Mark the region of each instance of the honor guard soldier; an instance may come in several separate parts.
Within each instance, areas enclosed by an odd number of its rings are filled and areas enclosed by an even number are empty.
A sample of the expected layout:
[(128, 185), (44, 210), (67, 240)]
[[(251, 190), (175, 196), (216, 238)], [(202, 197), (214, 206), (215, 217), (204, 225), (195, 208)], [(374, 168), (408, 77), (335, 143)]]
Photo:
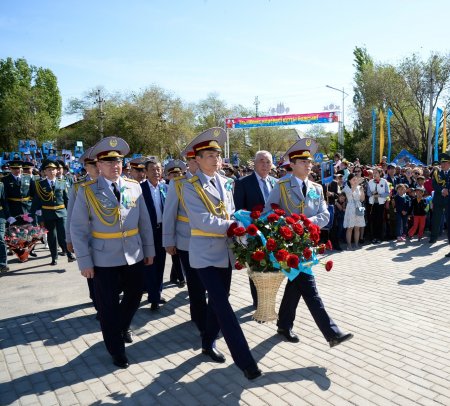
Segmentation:
[[(175, 180), (173, 179), (181, 179), (183, 175), (187, 168), (185, 163), (178, 159), (174, 159), (176, 160), (171, 160), (165, 165), (164, 170), (165, 178), (168, 185)], [(170, 275), (170, 282), (177, 284), (179, 288), (183, 288), (186, 284), (185, 279), (183, 272), (179, 255), (175, 252), (174, 254), (170, 254), (172, 258), (172, 265)], [(163, 225), (163, 240), (164, 238), (164, 223)]]
[(234, 206), (232, 190), (232, 180), (218, 174), (221, 150), (226, 138), (226, 132), (221, 128), (211, 128), (198, 135), (187, 148), (194, 151), (199, 169), (194, 176), (187, 181), (183, 189), (183, 195), (191, 231), (191, 237), (189, 243), (189, 261), (192, 268), (196, 269), (199, 277), (208, 293), (208, 317), (206, 325), (206, 330), (202, 336), (202, 353), (208, 356), (215, 362), (225, 362), (225, 357), (215, 347), (215, 341), (220, 329), (235, 363), (244, 373), (248, 379), (254, 379), (262, 375), (251, 353), (247, 342), (229, 301), (232, 270), (231, 265), (233, 256), (229, 249), (229, 243), (227, 235), (231, 225), (236, 223), (230, 218), (234, 211)]
[(4, 236), (5, 238), (5, 229), (7, 220), (11, 218), (8, 207), (8, 203), (6, 198), (4, 184), (0, 181), (0, 273), (3, 273), (9, 271), (9, 267), (7, 265), (7, 250), (5, 241)]
[[(450, 199), (448, 196), (449, 185), (448, 184), (448, 180), (450, 165), (450, 155), (446, 153), (441, 153), (439, 156), (440, 169), (434, 169), (432, 176), (432, 184), (434, 192), (432, 202), (433, 209), (432, 210), (430, 243), (435, 244), (440, 233), (442, 222), (442, 218), (446, 213), (446, 217), (449, 217), (449, 210), (448, 203)], [(449, 240), (450, 242), (450, 235)]]
[(153, 311), (159, 310), (159, 305), (165, 303), (165, 299), (161, 298), (162, 286), (166, 257), (166, 252), (162, 244), (162, 221), (164, 208), (167, 192), (167, 186), (162, 180), (162, 169), (161, 164), (154, 159), (145, 162), (145, 174), (148, 178), (140, 183), (142, 190), (144, 200), (150, 217), (153, 230), (153, 235), (155, 247), (155, 256), (154, 261), (149, 270), (144, 273), (144, 290), (148, 292), (148, 302), (151, 304), (150, 309)]
[[(69, 197), (67, 209), (66, 236), (66, 241), (68, 252), (74, 253), (70, 232), (72, 216), (72, 212), (79, 188), (85, 182), (98, 179), (99, 173), (96, 163), (96, 159), (89, 156), (90, 152), (92, 151), (92, 147), (86, 150), (79, 158), (79, 162), (83, 165), (87, 173), (86, 177), (74, 183), (72, 187), (69, 191)], [(94, 287), (92, 278), (87, 278), (87, 282), (89, 290), (89, 294), (95, 309), (98, 310), (96, 305)]]
[(11, 173), (4, 177), (2, 181), (5, 187), (5, 194), (9, 205), (10, 215), (14, 217), (25, 214), (30, 212), (32, 202), (33, 184), (31, 176), (22, 174), (23, 161), (10, 161), (9, 166)]
[[(140, 185), (135, 181), (121, 177), (123, 157), (129, 153), (129, 145), (120, 137), (106, 137), (97, 143), (90, 153), (90, 158), (96, 158), (100, 174), (98, 178), (84, 183), (79, 188), (72, 213), (71, 230), (72, 241), (81, 273), (84, 277), (93, 278), (96, 303), (105, 345), (115, 365), (126, 369), (129, 365), (125, 352), (125, 342), (132, 342), (130, 327), (134, 315), (140, 304), (142, 292), (144, 265), (151, 265), (155, 254), (151, 222), (144, 202)], [(121, 301), (119, 294), (123, 289), (123, 296)]]
[(34, 187), (35, 191), (32, 203), (31, 213), (40, 216), (46, 229), (48, 230), (47, 237), (52, 260), (51, 265), (57, 265), (58, 253), (57, 246), (59, 245), (62, 249), (64, 254), (67, 254), (69, 263), (75, 260), (74, 256), (67, 249), (65, 235), (65, 225), (67, 216), (68, 192), (66, 183), (64, 179), (60, 180), (56, 178), (57, 165), (54, 161), (46, 160), (42, 165), (46, 178), (35, 182)]
[(134, 159), (129, 162), (130, 166), (130, 177), (140, 183), (145, 181), (146, 179), (145, 166), (145, 162), (148, 160), (144, 157), (139, 157)]
[[(277, 204), (289, 214), (295, 213), (304, 215), (313, 223), (323, 228), (329, 221), (329, 214), (323, 192), (322, 186), (307, 179), (312, 167), (312, 158), (317, 150), (317, 144), (314, 140), (306, 138), (298, 141), (286, 152), (293, 170), (291, 177), (278, 182), (270, 194), (265, 207), (266, 211), (271, 209), (271, 204)], [(353, 334), (343, 333), (329, 316), (319, 295), (316, 285), (314, 276), (303, 272), (298, 275), (293, 281), (287, 281), (283, 298), (279, 309), (278, 328), (277, 332), (283, 336), (290, 342), (299, 342), (299, 338), (292, 330), (299, 301), (302, 296), (310, 312), (319, 328), (331, 347), (335, 346), (352, 338)]]

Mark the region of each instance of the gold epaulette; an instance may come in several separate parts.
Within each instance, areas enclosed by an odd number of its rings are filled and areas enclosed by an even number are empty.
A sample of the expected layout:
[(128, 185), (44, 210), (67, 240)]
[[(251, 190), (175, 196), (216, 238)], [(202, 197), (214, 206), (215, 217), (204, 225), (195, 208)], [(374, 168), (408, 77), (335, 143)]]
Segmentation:
[(192, 178), (188, 179), (188, 182), (192, 184), (193, 183), (199, 179), (197, 175), (193, 176)]
[(129, 178), (122, 178), (123, 180), (128, 181), (139, 184), (140, 182), (137, 181), (133, 179)]
[(83, 187), (88, 186), (96, 182), (96, 180), (89, 180), (91, 181), (87, 181), (80, 184), (82, 185), (79, 185)]
[(277, 183), (282, 184), (280, 183), (285, 183), (291, 180), (290, 179), (289, 177), (288, 179), (280, 180), (277, 181)]
[(172, 179), (175, 181), (181, 180), (186, 178), (185, 175), (181, 175)]

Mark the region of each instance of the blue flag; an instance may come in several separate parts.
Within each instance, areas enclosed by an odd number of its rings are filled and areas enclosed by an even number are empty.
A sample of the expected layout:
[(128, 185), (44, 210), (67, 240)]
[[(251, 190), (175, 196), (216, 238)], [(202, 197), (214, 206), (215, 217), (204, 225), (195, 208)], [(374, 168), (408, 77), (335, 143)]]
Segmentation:
[(391, 134), (390, 119), (393, 114), (390, 108), (388, 108), (387, 114), (387, 118), (388, 144), (388, 149), (387, 162), (391, 162)]
[(437, 108), (436, 115), (435, 137), (434, 157), (434, 161), (438, 161), (439, 159), (438, 146), (439, 142), (439, 132), (440, 122), (442, 114), (442, 110), (439, 108)]

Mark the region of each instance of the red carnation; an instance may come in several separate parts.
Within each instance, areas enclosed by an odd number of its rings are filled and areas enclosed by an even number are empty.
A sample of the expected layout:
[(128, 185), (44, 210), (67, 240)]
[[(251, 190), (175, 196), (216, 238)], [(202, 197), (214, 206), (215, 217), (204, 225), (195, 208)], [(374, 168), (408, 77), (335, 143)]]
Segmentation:
[(227, 235), (228, 237), (232, 237), (234, 235), (234, 231), (238, 226), (239, 225), (235, 222), (233, 222), (229, 227), (227, 231)]
[(260, 262), (261, 261), (265, 258), (265, 253), (263, 251), (257, 250), (251, 254), (251, 258), (256, 261)]
[(279, 205), (275, 203), (271, 203), (271, 207), (273, 210), (278, 209), (279, 209), (280, 206)]
[(294, 218), (290, 217), (286, 217), (286, 223), (293, 225), (296, 221)]
[(251, 236), (255, 236), (257, 234), (258, 230), (258, 229), (254, 224), (250, 224), (246, 229), (247, 233)]
[(238, 270), (242, 270), (244, 268), (240, 263), (239, 261), (235, 261), (235, 269)]
[(309, 260), (310, 259), (312, 255), (312, 250), (308, 247), (303, 250), (303, 257), (307, 260)]
[(259, 211), (252, 211), (250, 215), (251, 218), (256, 220), (257, 219), (261, 216), (261, 212)]
[(330, 260), (326, 262), (325, 267), (326, 271), (328, 271), (328, 272), (332, 269), (333, 265), (333, 261), (331, 260)]
[(324, 254), (326, 250), (326, 248), (325, 244), (321, 244), (318, 248), (318, 253), (320, 254)]
[(305, 227), (308, 227), (311, 223), (311, 222), (308, 218), (304, 217), (306, 218), (302, 219), (303, 222)]
[(276, 257), (277, 261), (285, 261), (287, 257), (289, 254), (287, 250), (281, 249), (275, 254), (275, 259)]
[(279, 220), (279, 216), (277, 215), (278, 214), (272, 213), (268, 215), (267, 219), (270, 223), (274, 223), (278, 221)]
[(308, 227), (308, 231), (311, 232), (316, 232), (318, 228), (318, 226), (312, 223), (311, 223), (306, 227)]
[(266, 247), (268, 251), (273, 251), (277, 248), (277, 244), (275, 240), (273, 238), (269, 238), (266, 243)]
[(292, 226), (292, 227), (295, 233), (301, 236), (302, 235), (304, 234), (304, 229), (301, 224), (297, 223)]
[(307, 219), (306, 215), (302, 214), (299, 214), (300, 219), (303, 221), (305, 221)]
[(287, 265), (291, 268), (297, 268), (299, 264), (299, 259), (297, 255), (291, 254), (287, 256), (287, 261), (286, 259)]
[(334, 249), (333, 248), (332, 244), (330, 240), (329, 239), (326, 243), (326, 249), (330, 250)]
[(281, 216), (285, 216), (286, 212), (284, 210), (280, 209), (274, 209), (274, 211), (277, 215)]
[(296, 213), (292, 213), (291, 216), (295, 221), (301, 220), (300, 219), (301, 217)]
[(314, 245), (317, 245), (319, 243), (320, 239), (320, 234), (316, 233), (311, 233), (310, 236), (310, 238)]
[(262, 212), (264, 209), (264, 205), (262, 204), (257, 204), (259, 205), (255, 205), (252, 209), (252, 211), (257, 211)]
[(281, 226), (279, 230), (280, 235), (286, 240), (291, 240), (293, 237), (293, 233), (289, 227), (287, 226)]
[(245, 235), (246, 231), (247, 230), (243, 227), (236, 227), (234, 230), (234, 235), (240, 237), (244, 235)]

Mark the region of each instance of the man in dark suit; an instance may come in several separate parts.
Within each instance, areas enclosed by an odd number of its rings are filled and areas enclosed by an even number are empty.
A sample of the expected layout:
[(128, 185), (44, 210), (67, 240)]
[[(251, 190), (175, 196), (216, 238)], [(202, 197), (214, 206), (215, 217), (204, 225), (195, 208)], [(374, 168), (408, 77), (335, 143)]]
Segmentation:
[(0, 182), (0, 273), (9, 271), (9, 267), (7, 265), (7, 253), (6, 244), (4, 238), (5, 234), (6, 222), (9, 220), (14, 222), (14, 218), (11, 219), (9, 212), (8, 205), (5, 194), (4, 190), (4, 186), (2, 182)]
[[(243, 209), (250, 210), (258, 207), (261, 212), (268, 197), (276, 182), (276, 179), (269, 175), (273, 165), (271, 152), (266, 151), (259, 151), (255, 154), (254, 165), (254, 171), (252, 174), (242, 178), (235, 182), (234, 199), (236, 211), (237, 210)], [(253, 300), (253, 305), (257, 307), (257, 294), (255, 286), (252, 280), (249, 278), (251, 292)]]
[[(443, 153), (439, 156), (440, 162), (440, 169), (435, 169), (432, 178), (432, 184), (434, 192), (432, 201), (433, 205), (431, 227), (430, 243), (436, 243), (438, 236), (439, 236), (443, 219), (442, 218), (444, 215), (449, 216), (448, 209), (449, 211), (448, 203), (450, 199), (448, 196), (448, 172), (450, 168), (450, 155)], [(449, 236), (449, 242), (450, 240), (450, 234)]]
[(144, 288), (148, 293), (148, 301), (151, 305), (150, 309), (153, 311), (159, 310), (159, 305), (166, 302), (161, 297), (163, 277), (166, 258), (166, 251), (162, 244), (162, 224), (163, 212), (167, 191), (167, 185), (161, 181), (162, 177), (162, 168), (160, 163), (153, 160), (149, 160), (145, 162), (145, 172), (147, 176), (147, 180), (141, 183), (143, 195), (150, 217), (152, 225), (155, 248), (155, 256), (153, 264), (146, 269), (144, 273)]

